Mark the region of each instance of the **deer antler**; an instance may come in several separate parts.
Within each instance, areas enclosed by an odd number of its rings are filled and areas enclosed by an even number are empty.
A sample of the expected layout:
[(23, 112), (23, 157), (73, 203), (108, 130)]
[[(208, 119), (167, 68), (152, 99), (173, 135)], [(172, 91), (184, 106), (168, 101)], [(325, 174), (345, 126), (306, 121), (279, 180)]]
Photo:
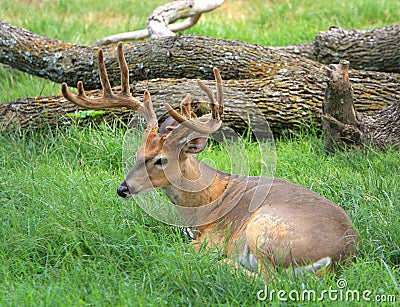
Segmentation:
[(123, 52), (123, 44), (118, 42), (118, 60), (121, 72), (121, 92), (117, 94), (113, 94), (105, 66), (103, 50), (100, 48), (98, 55), (98, 65), (101, 83), (102, 84), (103, 92), (102, 96), (95, 98), (90, 98), (86, 96), (82, 81), (79, 81), (77, 85), (78, 90), (78, 94), (74, 94), (68, 91), (67, 84), (62, 82), (62, 93), (65, 98), (74, 103), (82, 107), (89, 109), (96, 109), (120, 107), (127, 107), (136, 110), (140, 109), (142, 105), (139, 101), (131, 95), (129, 85), (129, 71)]
[(220, 117), (223, 112), (223, 100), (222, 79), (219, 72), (217, 68), (213, 69), (215, 78), (217, 91), (217, 96), (216, 98), (209, 87), (205, 85), (202, 81), (198, 80), (197, 82), (200, 88), (205, 92), (209, 99), (209, 105), (211, 112), (211, 119), (209, 114), (196, 119), (196, 115), (190, 110), (190, 102), (191, 98), (188, 94), (181, 103), (181, 115), (176, 111), (167, 103), (164, 104), (170, 116), (187, 128), (199, 133), (205, 134), (209, 134), (214, 132), (220, 128), (221, 124)]
[(80, 80), (77, 85), (78, 90), (78, 94), (74, 94), (68, 91), (67, 84), (62, 82), (62, 92), (64, 97), (70, 101), (82, 107), (90, 109), (97, 109), (121, 107), (127, 107), (138, 111), (145, 119), (147, 123), (147, 134), (159, 127), (156, 115), (153, 109), (150, 94), (147, 90), (144, 92), (143, 103), (142, 103), (131, 95), (129, 84), (129, 70), (123, 52), (123, 44), (120, 42), (117, 47), (118, 53), (118, 60), (121, 72), (121, 91), (117, 94), (113, 94), (105, 66), (103, 50), (99, 49), (98, 60), (98, 64), (100, 79), (102, 85), (103, 93), (99, 98), (91, 98), (87, 97), (84, 91), (83, 83)]

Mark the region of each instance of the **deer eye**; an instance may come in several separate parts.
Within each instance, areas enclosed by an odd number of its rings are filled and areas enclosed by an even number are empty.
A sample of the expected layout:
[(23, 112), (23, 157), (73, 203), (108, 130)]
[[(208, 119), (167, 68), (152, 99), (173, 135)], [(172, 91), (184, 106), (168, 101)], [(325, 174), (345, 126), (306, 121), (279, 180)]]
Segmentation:
[(163, 157), (158, 157), (160, 158), (156, 158), (154, 164), (156, 167), (160, 168), (165, 167), (168, 161), (168, 159)]

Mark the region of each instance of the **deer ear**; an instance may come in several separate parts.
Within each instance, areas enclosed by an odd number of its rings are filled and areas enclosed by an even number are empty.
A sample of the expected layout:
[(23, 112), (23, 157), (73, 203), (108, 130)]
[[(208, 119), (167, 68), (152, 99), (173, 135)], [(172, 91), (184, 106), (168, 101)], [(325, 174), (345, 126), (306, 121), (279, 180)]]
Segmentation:
[(182, 151), (184, 153), (187, 155), (190, 155), (197, 154), (203, 151), (207, 143), (208, 137), (206, 136), (201, 136), (197, 137), (196, 137), (187, 141), (185, 145), (183, 146)]

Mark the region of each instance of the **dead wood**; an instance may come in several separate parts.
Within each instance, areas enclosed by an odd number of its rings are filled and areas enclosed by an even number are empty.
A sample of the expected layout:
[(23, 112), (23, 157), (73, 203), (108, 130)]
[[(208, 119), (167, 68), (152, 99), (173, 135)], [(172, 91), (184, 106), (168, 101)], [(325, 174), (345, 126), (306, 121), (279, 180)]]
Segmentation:
[(371, 114), (356, 111), (355, 102), (357, 102), (349, 77), (348, 67), (350, 66), (348, 61), (341, 61), (338, 65), (331, 64), (327, 70), (328, 80), (323, 107), (322, 127), (327, 151), (332, 151), (336, 148), (341, 149), (348, 147), (346, 146), (357, 147), (363, 145), (369, 145), (379, 149), (385, 149), (389, 147), (400, 143), (400, 100), (398, 100), (388, 107), (378, 112)]
[[(196, 24), (203, 13), (213, 10), (222, 5), (223, 0), (175, 0), (157, 8), (150, 15), (147, 21), (147, 28), (131, 32), (121, 33), (106, 37), (95, 43), (97, 46), (115, 43), (121, 41), (142, 39), (150, 36), (153, 40), (161, 37), (174, 36), (176, 32), (185, 30)], [(181, 19), (185, 19), (184, 21), (176, 23), (173, 22)]]
[[(224, 122), (237, 131), (244, 131), (248, 126), (247, 118), (253, 114), (255, 108), (261, 111), (276, 135), (288, 130), (297, 130), (312, 122), (320, 126), (322, 102), (324, 98), (325, 76), (315, 75), (308, 76), (303, 74), (294, 80), (291, 71), (283, 71), (271, 78), (232, 80), (224, 81), (224, 93), (225, 99)], [(52, 126), (59, 124), (65, 124), (73, 120), (64, 114), (73, 114), (78, 108), (65, 100), (61, 95), (51, 97), (44, 97), (19, 99), (13, 102), (0, 105), (0, 120), (5, 128), (20, 127), (24, 128), (31, 126), (36, 127), (44, 124)], [(373, 74), (367, 74), (361, 79), (353, 79), (357, 108), (366, 112), (375, 112), (383, 109), (399, 100), (398, 83), (399, 79), (398, 75), (380, 73), (379, 79), (375, 79)], [(132, 94), (136, 97), (141, 97), (146, 89), (150, 90), (156, 113), (160, 116), (166, 112), (163, 105), (166, 101), (176, 107), (188, 92), (193, 96), (193, 102), (197, 104), (205, 99), (204, 95), (197, 87), (196, 80), (190, 79), (154, 79), (154, 80), (136, 82), (132, 87)], [(126, 122), (133, 116), (129, 111), (123, 109), (115, 111), (105, 111), (103, 116), (105, 120), (112, 121), (119, 117)], [(90, 95), (99, 95), (99, 90), (86, 93)], [(258, 124), (252, 121), (252, 125)], [(212, 83), (205, 82), (211, 86)]]
[[(212, 67), (219, 67), (224, 80), (233, 79), (265, 78), (269, 79), (280, 73), (291, 73), (295, 83), (304, 81), (303, 75), (314, 76), (319, 80), (324, 74), (324, 66), (317, 62), (305, 59), (300, 56), (266, 47), (243, 42), (191, 35), (168, 37), (152, 41), (147, 41), (125, 45), (125, 55), (130, 71), (130, 80), (145, 80), (157, 78), (194, 78), (213, 79)], [(75, 86), (79, 80), (85, 80), (86, 89), (93, 89), (100, 88), (99, 77), (96, 64), (98, 47), (77, 45), (43, 37), (36, 34), (0, 21), (0, 62), (11, 66), (22, 71), (60, 83), (65, 81), (71, 86)], [(116, 58), (116, 45), (109, 45), (104, 47), (105, 61), (112, 85), (119, 85), (119, 70)], [(368, 73), (361, 71), (354, 71), (352, 77), (362, 80)]]
[(394, 25), (380, 28), (365, 30), (346, 30), (339, 27), (332, 27), (327, 31), (318, 33), (314, 42), (304, 44), (281, 47), (276, 47), (277, 50), (284, 51), (302, 56), (319, 62), (325, 64), (330, 64), (339, 63), (340, 59), (351, 61), (353, 69), (379, 71), (400, 73), (400, 25)]
[[(224, 120), (237, 130), (244, 130), (247, 126), (237, 114), (250, 113), (255, 106), (264, 114), (276, 135), (286, 130), (297, 129), (312, 120), (319, 125), (320, 121), (325, 75), (323, 65), (296, 55), (266, 47), (243, 42), (191, 35), (178, 36), (126, 45), (124, 49), (130, 72), (130, 80), (148, 80), (138, 82), (133, 88), (135, 95), (141, 96), (146, 88), (150, 90), (156, 106), (160, 106), (166, 101), (177, 105), (186, 93), (196, 93), (196, 88), (192, 80), (178, 79), (183, 76), (190, 78), (213, 79), (212, 67), (218, 67), (227, 85), (227, 103), (230, 107)], [(65, 82), (74, 87), (79, 80), (83, 80), (87, 89), (100, 87), (96, 61), (98, 47), (80, 46), (42, 37), (28, 31), (0, 21), (0, 61), (21, 70), (47, 78), (56, 82)], [(0, 106), (0, 118), (4, 127), (18, 127), (36, 126), (45, 123), (52, 126), (58, 123), (68, 122), (64, 115), (75, 111), (76, 107), (68, 104), (62, 97), (24, 98)], [(368, 71), (352, 70), (351, 81), (354, 87), (358, 111), (375, 112), (383, 109), (399, 100), (399, 87), (400, 75)], [(106, 46), (104, 49), (106, 65), (112, 85), (118, 84), (120, 79), (115, 46)], [(109, 119), (116, 112), (104, 114), (105, 120)]]

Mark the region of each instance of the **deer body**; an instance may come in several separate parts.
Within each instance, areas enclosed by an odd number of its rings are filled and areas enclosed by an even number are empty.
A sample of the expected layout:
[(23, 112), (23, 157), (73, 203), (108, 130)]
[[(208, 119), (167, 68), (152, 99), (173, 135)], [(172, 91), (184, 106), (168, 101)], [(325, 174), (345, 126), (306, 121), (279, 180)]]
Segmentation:
[[(330, 258), (333, 263), (346, 259), (355, 253), (355, 244), (358, 240), (357, 235), (345, 211), (337, 205), (316, 193), (301, 186), (276, 178), (246, 177), (217, 172), (217, 177), (211, 186), (218, 187), (195, 193), (188, 193), (168, 185), (162, 189), (172, 202), (179, 207), (207, 206), (210, 202), (217, 202), (211, 209), (207, 208), (205, 213), (199, 213), (201, 217), (205, 216), (205, 225), (202, 220), (197, 221), (200, 226), (196, 227), (193, 232), (197, 236), (194, 243), (195, 249), (202, 247), (207, 249), (218, 248), (224, 252), (227, 256), (234, 259), (244, 266), (252, 270), (257, 270), (259, 263), (287, 267), (291, 265), (302, 266), (315, 263), (324, 258)], [(271, 186), (267, 195), (261, 195), (264, 200), (260, 206), (253, 212), (249, 212), (249, 203), (256, 197), (255, 193), (265, 193), (265, 190), (256, 191), (260, 185)], [(210, 224), (207, 220), (214, 220)]]
[(136, 163), (118, 188), (118, 195), (125, 198), (155, 189), (162, 188), (171, 201), (176, 205), (179, 213), (188, 224), (195, 225), (196, 239), (194, 243), (195, 250), (203, 247), (207, 249), (220, 248), (226, 256), (234, 259), (247, 268), (254, 270), (268, 266), (277, 266), (301, 268), (312, 271), (333, 262), (347, 259), (356, 253), (359, 240), (349, 218), (342, 208), (327, 199), (308, 189), (281, 179), (261, 177), (249, 177), (230, 174), (214, 169), (194, 157), (205, 148), (209, 134), (218, 130), (221, 124), (220, 116), (223, 110), (222, 80), (217, 69), (214, 69), (217, 89), (216, 99), (211, 90), (199, 80), (198, 84), (207, 95), (210, 101), (211, 114), (198, 118), (190, 111), (190, 95), (186, 96), (181, 105), (181, 115), (166, 103), (166, 108), (172, 119), (168, 119), (159, 131), (157, 118), (153, 110), (150, 95), (146, 90), (142, 102), (132, 97), (129, 90), (128, 69), (124, 58), (122, 44), (118, 44), (118, 57), (121, 69), (121, 93), (117, 94), (112, 93), (105, 68), (102, 51), (99, 52), (99, 64), (100, 76), (103, 88), (103, 96), (98, 98), (89, 98), (85, 95), (82, 83), (78, 82), (78, 95), (71, 94), (64, 83), (62, 87), (63, 95), (69, 100), (83, 107), (92, 109), (123, 106), (135, 109), (145, 118), (147, 125), (141, 146), (136, 154)]

